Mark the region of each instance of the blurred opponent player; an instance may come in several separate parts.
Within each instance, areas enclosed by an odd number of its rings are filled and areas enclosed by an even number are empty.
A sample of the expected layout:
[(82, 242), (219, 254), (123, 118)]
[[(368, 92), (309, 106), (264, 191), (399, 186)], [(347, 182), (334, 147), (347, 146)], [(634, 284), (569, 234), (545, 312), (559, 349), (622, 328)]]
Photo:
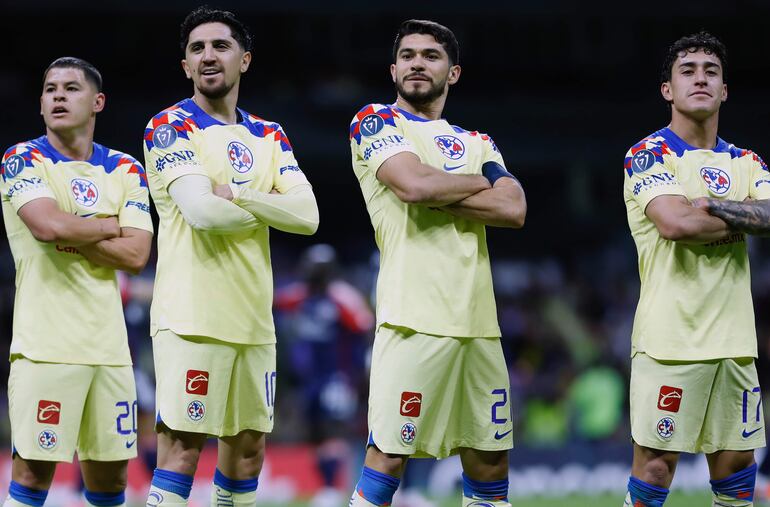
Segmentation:
[(229, 12), (200, 7), (186, 16), (181, 29), (182, 67), (194, 86), (194, 95), (152, 117), (145, 132), (145, 155), (151, 192), (159, 213), (158, 262), (151, 314), (156, 380), (158, 458), (147, 505), (186, 505), (200, 453), (208, 434), (219, 437), (218, 463), (212, 491), (212, 505), (253, 505), (256, 501), (257, 478), (262, 467), (266, 433), (272, 431), (275, 390), (275, 334), (271, 310), (273, 289), (267, 226), (302, 234), (314, 234), (318, 224), (318, 212), (312, 189), (297, 164), (289, 142), (280, 125), (260, 119), (237, 108), (240, 79), (251, 63), (250, 38), (247, 28)]
[(376, 300), (376, 332), (372, 361), (369, 403), (369, 440), (363, 471), (351, 500), (351, 506), (389, 505), (409, 457), (445, 457), (459, 452), (463, 467), (463, 506), (482, 500), (485, 504), (508, 505), (508, 451), (513, 445), (508, 373), (501, 346), (484, 225), (519, 228), (523, 225), (527, 206), (520, 183), (504, 168), (502, 157), (489, 136), (455, 127), (441, 117), (450, 85), (457, 83), (460, 74), (458, 41), (449, 29), (432, 21), (410, 20), (401, 24), (394, 45), (391, 75), (398, 94), (394, 105), (369, 104), (358, 112), (351, 123), (350, 136), (353, 168), (360, 184), (381, 254)]
[(5, 505), (43, 505), (58, 461), (71, 462), (76, 449), (85, 485), (86, 503), (101, 506), (123, 505), (128, 459), (136, 456), (136, 395), (116, 270), (139, 273), (149, 258), (152, 234), (147, 185), (143, 168), (131, 157), (93, 142), (96, 116), (105, 106), (101, 75), (91, 64), (76, 58), (66, 57), (55, 60), (45, 71), (41, 107), (47, 135), (14, 146), (5, 153), (2, 164), (2, 204), (4, 221), (16, 267), (16, 287), (9, 387), (9, 407), (12, 430), (13, 456), (12, 480)]
[(725, 46), (710, 34), (703, 32), (678, 39), (668, 50), (661, 76), (661, 92), (671, 109), (671, 124), (635, 144), (626, 155), (624, 192), (629, 225), (638, 249), (641, 285), (632, 338), (632, 366), (630, 386), (631, 426), (635, 453), (625, 503), (635, 507), (663, 505), (681, 452), (707, 454), (714, 506), (752, 506), (756, 469), (752, 450), (765, 445), (760, 391), (755, 364), (757, 346), (745, 234), (733, 230), (725, 221), (705, 212), (706, 203), (770, 198), (770, 175), (760, 157), (748, 150), (740, 149), (717, 137), (720, 105), (727, 99)]

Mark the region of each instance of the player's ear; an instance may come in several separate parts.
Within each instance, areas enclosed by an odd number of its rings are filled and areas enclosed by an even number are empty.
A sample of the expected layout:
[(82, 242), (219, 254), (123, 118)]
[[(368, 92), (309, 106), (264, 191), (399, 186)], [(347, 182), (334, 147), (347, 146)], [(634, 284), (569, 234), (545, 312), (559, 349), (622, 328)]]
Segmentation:
[(106, 103), (106, 97), (104, 93), (99, 92), (95, 95), (93, 113), (97, 113), (101, 112), (104, 108)]
[(392, 81), (395, 83), (397, 81), (396, 74), (396, 66), (395, 64), (391, 64), (390, 68), (390, 72), (392, 77)]
[(181, 60), (181, 65), (186, 76), (189, 80), (192, 77), (190, 69), (185, 58)]
[(449, 85), (455, 84), (459, 79), (461, 72), (461, 67), (458, 65), (452, 65), (449, 70), (449, 75), (447, 81)]
[(721, 102), (726, 102), (728, 95), (727, 85), (725, 84), (723, 84), (722, 96), (721, 97)]
[(252, 53), (249, 51), (245, 51), (242, 57), (241, 65), (240, 70), (241, 73), (245, 73), (249, 67), (252, 57)]
[(670, 81), (666, 81), (666, 82), (661, 83), (661, 93), (665, 101), (670, 103), (673, 102), (673, 96), (671, 90), (671, 86)]

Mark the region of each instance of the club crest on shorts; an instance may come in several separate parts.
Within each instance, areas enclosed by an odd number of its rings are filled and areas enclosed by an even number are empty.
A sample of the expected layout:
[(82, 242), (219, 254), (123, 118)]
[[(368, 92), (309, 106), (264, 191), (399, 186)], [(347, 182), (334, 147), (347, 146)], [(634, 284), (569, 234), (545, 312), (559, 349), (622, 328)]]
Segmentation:
[(60, 402), (45, 400), (39, 400), (37, 415), (37, 422), (40, 423), (54, 425), (58, 425), (60, 420), (61, 403)]
[(683, 390), (680, 388), (665, 385), (660, 388), (657, 409), (677, 413), (679, 410), (682, 398)]
[(236, 171), (240, 173), (246, 173), (252, 168), (253, 162), (253, 155), (249, 148), (242, 143), (235, 141), (229, 143), (227, 149), (229, 162)]
[(401, 438), (403, 442), (407, 444), (411, 444), (415, 440), (416, 436), (416, 426), (412, 423), (405, 423), (401, 429)]
[(47, 450), (53, 449), (57, 445), (58, 441), (58, 437), (54, 431), (46, 429), (41, 432), (38, 437), (38, 443), (41, 448)]
[(673, 435), (675, 431), (675, 423), (672, 417), (664, 417), (658, 421), (657, 426), (657, 432), (660, 437), (665, 440), (670, 439)]
[(187, 370), (186, 375), (186, 393), (191, 394), (195, 394), (204, 396), (207, 395), (209, 380), (209, 372), (197, 370)]
[(202, 402), (198, 400), (194, 400), (188, 404), (187, 409), (187, 414), (190, 419), (195, 422), (199, 421), (203, 419), (205, 415), (205, 406)]
[(702, 178), (706, 184), (709, 191), (716, 195), (723, 195), (727, 193), (731, 184), (730, 176), (723, 169), (708, 167), (703, 167), (700, 171)]
[(441, 135), (434, 138), (436, 145), (443, 155), (452, 160), (456, 160), (462, 157), (465, 152), (465, 147), (462, 141), (457, 137), (449, 135)]
[(401, 398), (400, 415), (410, 417), (419, 417), (421, 411), (422, 393), (414, 392), (402, 392)]
[(71, 180), (71, 189), (76, 202), (81, 205), (86, 207), (90, 207), (94, 205), (98, 199), (99, 195), (98, 190), (95, 184), (87, 179), (76, 178)]

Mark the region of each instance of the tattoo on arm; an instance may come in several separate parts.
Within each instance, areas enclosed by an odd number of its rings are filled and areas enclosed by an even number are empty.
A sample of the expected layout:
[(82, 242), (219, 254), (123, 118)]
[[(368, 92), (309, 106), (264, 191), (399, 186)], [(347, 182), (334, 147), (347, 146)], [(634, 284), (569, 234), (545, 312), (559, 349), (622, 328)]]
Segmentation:
[(732, 228), (738, 231), (754, 235), (770, 235), (770, 200), (764, 200), (748, 202), (744, 202), (709, 199), (709, 206), (708, 210), (711, 215), (721, 218)]

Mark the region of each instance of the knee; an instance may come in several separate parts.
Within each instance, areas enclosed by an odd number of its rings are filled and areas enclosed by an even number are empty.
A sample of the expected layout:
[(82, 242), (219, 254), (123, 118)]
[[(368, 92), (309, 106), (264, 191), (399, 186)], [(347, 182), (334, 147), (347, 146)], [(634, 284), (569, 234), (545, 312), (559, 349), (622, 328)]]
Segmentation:
[(643, 471), (642, 475), (639, 479), (653, 486), (667, 488), (671, 481), (674, 471), (674, 464), (661, 457), (658, 457), (647, 462), (643, 467)]
[(367, 452), (365, 464), (368, 467), (393, 477), (401, 477), (403, 469), (406, 463), (407, 457), (402, 455), (393, 455), (384, 453), (374, 446), (370, 446)]
[(246, 449), (245, 449), (238, 465), (239, 475), (243, 478), (251, 478), (259, 476), (264, 460), (265, 448), (264, 444), (258, 444)]

